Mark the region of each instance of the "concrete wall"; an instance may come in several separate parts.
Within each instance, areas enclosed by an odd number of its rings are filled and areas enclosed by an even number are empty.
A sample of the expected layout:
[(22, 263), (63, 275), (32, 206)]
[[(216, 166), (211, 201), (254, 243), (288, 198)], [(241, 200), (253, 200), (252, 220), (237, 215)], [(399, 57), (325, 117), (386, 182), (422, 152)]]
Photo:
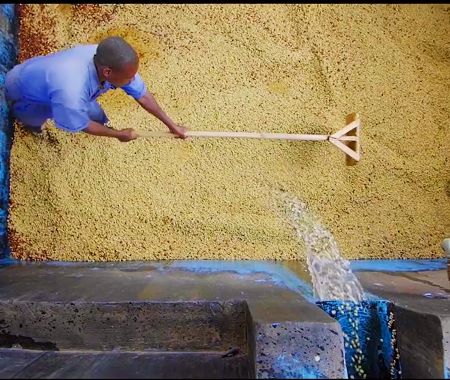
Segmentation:
[(0, 302), (0, 346), (13, 339), (21, 341), (24, 349), (85, 350), (109, 351), (113, 350), (132, 351), (221, 351), (226, 352), (232, 347), (240, 347), (242, 352), (246, 352), (247, 336), (246, 332), (247, 322), (247, 307), (244, 301), (232, 300), (223, 302), (203, 301), (181, 302), (101, 302), (97, 303), (87, 302), (56, 303), (50, 302)]
[(9, 193), (9, 164), (12, 129), (12, 125), (7, 104), (6, 103), (4, 93), (4, 82), (6, 72), (12, 68), (16, 62), (17, 52), (17, 38), (16, 34), (17, 26), (17, 22), (15, 4), (0, 4), (0, 156), (0, 252), (0, 259), (9, 256), (9, 251), (7, 241), (7, 224)]

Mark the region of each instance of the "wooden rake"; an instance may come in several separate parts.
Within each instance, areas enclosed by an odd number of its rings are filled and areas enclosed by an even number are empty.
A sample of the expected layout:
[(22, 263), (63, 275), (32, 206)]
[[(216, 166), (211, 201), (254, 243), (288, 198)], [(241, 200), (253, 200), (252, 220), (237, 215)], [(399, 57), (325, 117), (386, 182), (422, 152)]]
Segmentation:
[[(342, 129), (331, 135), (303, 134), (266, 133), (262, 132), (230, 132), (208, 131), (187, 131), (187, 137), (206, 138), (241, 138), (264, 139), (286, 140), (295, 141), (329, 141), (346, 154), (346, 165), (355, 165), (360, 159), (360, 123), (359, 116), (355, 113), (347, 115), (346, 120), (347, 125)], [(143, 138), (166, 137), (177, 137), (170, 132), (158, 131), (153, 131), (147, 132), (139, 130), (138, 135)]]

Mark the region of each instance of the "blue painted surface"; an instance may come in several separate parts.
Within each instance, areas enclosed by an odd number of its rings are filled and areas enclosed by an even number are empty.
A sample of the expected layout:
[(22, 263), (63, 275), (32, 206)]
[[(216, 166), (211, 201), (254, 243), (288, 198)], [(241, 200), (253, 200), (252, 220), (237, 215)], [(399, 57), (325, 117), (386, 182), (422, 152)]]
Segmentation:
[(0, 7), (0, 11), (10, 22), (14, 22), (15, 14), (15, 4), (1, 4)]
[(13, 66), (15, 62), (15, 48), (13, 42), (9, 40), (9, 35), (2, 30), (0, 30), (0, 65), (9, 70)]
[(9, 251), (7, 237), (7, 222), (9, 203), (9, 161), (12, 136), (12, 121), (9, 115), (9, 110), (6, 103), (4, 95), (4, 79), (6, 72), (12, 68), (16, 62), (17, 48), (16, 50), (17, 40), (16, 35), (10, 35), (11, 31), (15, 32), (16, 23), (15, 16), (15, 4), (0, 4), (0, 17), (3, 18), (0, 29), (0, 258), (4, 258), (9, 256)]
[(0, 266), (4, 266), (20, 264), (20, 261), (15, 259), (12, 259), (9, 255), (5, 255), (6, 257), (1, 258), (0, 261)]
[[(345, 358), (349, 378), (362, 378), (363, 373), (369, 378), (401, 379), (401, 367), (396, 340), (391, 341), (395, 336), (395, 321), (389, 322), (392, 305), (389, 301), (380, 300), (378, 301), (364, 301), (358, 304), (348, 302), (334, 301), (317, 302), (318, 306), (339, 322), (344, 333), (345, 351)], [(363, 372), (358, 372), (358, 365)], [(353, 346), (351, 342), (359, 342)]]

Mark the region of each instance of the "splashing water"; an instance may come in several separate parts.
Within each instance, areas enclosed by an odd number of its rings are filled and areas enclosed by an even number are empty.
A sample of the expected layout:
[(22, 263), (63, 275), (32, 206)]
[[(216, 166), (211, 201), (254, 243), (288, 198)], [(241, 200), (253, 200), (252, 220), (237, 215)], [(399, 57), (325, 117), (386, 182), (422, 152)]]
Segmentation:
[(307, 263), (312, 278), (314, 294), (320, 301), (338, 300), (358, 303), (363, 300), (363, 289), (358, 279), (352, 272), (350, 268), (350, 263), (341, 256), (337, 243), (332, 234), (321, 225), (307, 209), (306, 204), (297, 199), (291, 197), (286, 194), (282, 194), (284, 199), (288, 214), (292, 224), (296, 231), (299, 238), (305, 242), (307, 251)]
[[(314, 296), (320, 300), (315, 303), (339, 322), (344, 332), (345, 357), (347, 370), (350, 379), (382, 378), (401, 379), (401, 371), (400, 358), (396, 341), (396, 333), (393, 314), (388, 308), (388, 304), (384, 302), (380, 303), (378, 312), (374, 313), (371, 309), (374, 305), (364, 299), (364, 291), (359, 281), (350, 268), (350, 262), (342, 257), (336, 241), (331, 233), (323, 226), (319, 222), (307, 208), (306, 204), (282, 191), (281, 197), (284, 202), (284, 209), (299, 238), (305, 242), (307, 254), (307, 263), (312, 279)], [(374, 337), (378, 339), (375, 352), (371, 341)]]

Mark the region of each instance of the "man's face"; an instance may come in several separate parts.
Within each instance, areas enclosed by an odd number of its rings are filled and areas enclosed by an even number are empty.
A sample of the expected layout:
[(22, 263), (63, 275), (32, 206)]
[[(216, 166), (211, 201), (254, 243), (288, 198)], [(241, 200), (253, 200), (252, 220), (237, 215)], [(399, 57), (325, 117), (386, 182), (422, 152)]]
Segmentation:
[(120, 69), (116, 69), (104, 68), (103, 74), (107, 81), (116, 87), (121, 87), (126, 85), (133, 80), (138, 70), (139, 63), (132, 64), (134, 63), (126, 64)]

